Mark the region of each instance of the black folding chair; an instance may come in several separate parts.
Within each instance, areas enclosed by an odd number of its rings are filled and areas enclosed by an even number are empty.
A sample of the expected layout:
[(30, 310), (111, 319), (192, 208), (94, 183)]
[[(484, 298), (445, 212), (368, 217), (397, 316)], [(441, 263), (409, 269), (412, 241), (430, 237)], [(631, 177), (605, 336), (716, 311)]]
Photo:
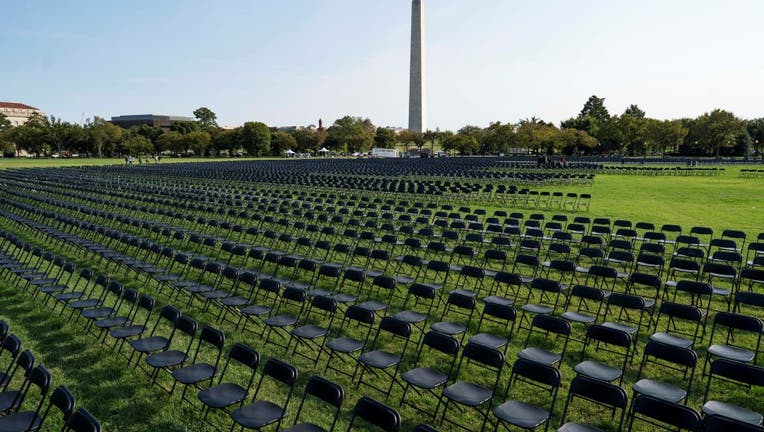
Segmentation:
[[(281, 432), (328, 432), (333, 431), (337, 421), (344, 398), (344, 389), (338, 384), (332, 382), (320, 376), (315, 375), (310, 377), (306, 386), (305, 391), (296, 414), (293, 426)], [(334, 408), (334, 413), (331, 424), (327, 429), (310, 422), (300, 422), (301, 415), (304, 414), (303, 409), (309, 396)]]
[(347, 432), (353, 430), (357, 419), (362, 419), (368, 424), (372, 425), (385, 432), (396, 432), (400, 431), (401, 425), (401, 418), (396, 410), (367, 396), (362, 396), (358, 401), (354, 407), (350, 421), (348, 425)]
[(561, 383), (561, 376), (559, 371), (553, 367), (522, 359), (518, 359), (514, 364), (508, 385), (504, 397), (506, 399), (511, 389), (516, 385), (518, 381), (527, 383), (531, 386), (550, 394), (548, 407), (541, 407), (525, 401), (530, 400), (530, 392), (523, 392), (525, 400), (508, 400), (493, 409), (493, 413), (497, 420), (497, 430), (499, 424), (510, 432), (512, 426), (528, 430), (535, 430), (544, 424), (544, 431), (548, 430), (548, 426), (556, 403), (558, 390)]
[[(278, 429), (286, 413), (287, 408), (293, 394), (294, 386), (299, 373), (295, 367), (279, 359), (271, 359), (266, 362), (257, 386), (253, 395), (252, 403), (240, 407), (229, 414), (232, 420), (243, 429), (255, 429), (259, 430), (264, 427), (275, 423)], [(281, 405), (267, 400), (258, 400), (261, 391), (266, 378), (277, 386), (286, 387), (286, 395)]]
[(579, 398), (610, 410), (611, 412), (611, 420), (615, 418), (618, 409), (622, 410), (619, 418), (617, 430), (621, 431), (628, 403), (628, 398), (626, 392), (619, 386), (603, 381), (590, 378), (583, 376), (575, 376), (571, 382), (568, 395), (564, 409), (561, 416), (562, 425), (556, 430), (559, 432), (598, 432), (600, 430), (586, 424), (571, 422), (565, 422), (568, 416), (569, 409), (576, 398)]
[(635, 420), (640, 420), (660, 429), (675, 431), (686, 430), (691, 432), (698, 430), (701, 424), (701, 416), (696, 410), (690, 407), (645, 395), (638, 395), (632, 404), (632, 408), (629, 419), (628, 431), (631, 431)]

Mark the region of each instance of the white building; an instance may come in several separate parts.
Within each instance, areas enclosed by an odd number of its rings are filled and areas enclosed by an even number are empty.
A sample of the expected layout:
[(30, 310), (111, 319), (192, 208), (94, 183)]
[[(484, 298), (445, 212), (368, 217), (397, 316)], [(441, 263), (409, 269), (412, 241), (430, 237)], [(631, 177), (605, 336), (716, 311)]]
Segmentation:
[(20, 103), (12, 102), (0, 102), (0, 114), (3, 114), (10, 122), (12, 126), (18, 126), (24, 124), (32, 115), (36, 113), (42, 116), (46, 115), (37, 108)]

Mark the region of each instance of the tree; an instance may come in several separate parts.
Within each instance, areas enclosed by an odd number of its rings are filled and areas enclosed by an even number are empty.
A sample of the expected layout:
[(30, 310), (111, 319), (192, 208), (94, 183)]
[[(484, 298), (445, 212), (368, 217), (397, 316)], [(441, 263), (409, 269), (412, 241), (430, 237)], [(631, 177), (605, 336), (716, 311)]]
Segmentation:
[(13, 153), (13, 147), (12, 143), (9, 138), (11, 127), (11, 122), (6, 118), (7, 117), (0, 112), (0, 156)]
[(396, 138), (395, 132), (391, 129), (382, 127), (378, 127), (375, 132), (374, 139), (374, 146), (380, 148), (395, 148)]
[(695, 137), (699, 147), (707, 154), (712, 154), (718, 157), (723, 147), (732, 147), (734, 144), (734, 140), (744, 127), (744, 123), (732, 113), (721, 109), (716, 109), (709, 113), (705, 113), (697, 118), (692, 124), (691, 134)]
[(201, 130), (200, 126), (197, 122), (187, 121), (174, 121), (170, 126), (170, 131), (175, 131), (181, 134), (184, 134), (192, 132)]
[(329, 147), (342, 152), (363, 152), (367, 151), (371, 148), (373, 141), (373, 137), (369, 125), (371, 125), (370, 120), (357, 117), (346, 116), (336, 120), (333, 125), (329, 128), (326, 142)]
[(559, 131), (560, 142), (562, 146), (561, 151), (567, 155), (573, 155), (585, 152), (590, 152), (593, 148), (597, 146), (598, 142), (595, 138), (591, 137), (587, 132), (581, 130), (570, 128), (564, 128)]
[(180, 139), (181, 135), (175, 131), (168, 131), (165, 132), (157, 138), (155, 147), (156, 151), (161, 152), (167, 151), (167, 150), (178, 153), (184, 150)]
[(547, 123), (540, 119), (533, 117), (529, 119), (520, 120), (515, 133), (517, 146), (520, 148), (525, 148), (533, 150), (538, 154), (546, 153), (547, 154), (552, 154), (563, 147), (563, 143), (560, 138), (559, 130), (552, 123)]
[(308, 129), (298, 129), (292, 132), (292, 136), (295, 138), (297, 151), (303, 152), (308, 151), (315, 151), (319, 150), (326, 140), (327, 136), (327, 131), (323, 129), (312, 130)]
[(598, 122), (606, 122), (610, 120), (610, 115), (604, 104), (605, 98), (600, 98), (592, 94), (584, 105), (578, 117), (579, 118), (591, 117)]
[(15, 143), (17, 152), (24, 150), (37, 156), (47, 153), (50, 149), (49, 143), (50, 135), (47, 118), (35, 113), (22, 125), (12, 128), (10, 131), (9, 139)]
[(675, 152), (683, 142), (687, 135), (688, 131), (681, 120), (662, 120), (648, 119), (645, 132), (645, 137), (648, 144), (654, 151), (659, 153), (664, 156), (669, 151)]
[(297, 142), (295, 138), (290, 134), (282, 131), (278, 131), (272, 134), (271, 143), (271, 154), (275, 156), (282, 156), (286, 150), (294, 150), (297, 146)]
[(764, 147), (764, 118), (759, 118), (750, 120), (746, 124), (746, 126), (748, 133), (753, 141), (753, 149), (756, 154), (762, 154), (762, 147)]
[(132, 155), (149, 154), (153, 152), (153, 145), (151, 141), (147, 138), (141, 135), (137, 134), (133, 134), (121, 143), (121, 149), (122, 153), (128, 155)]
[(271, 136), (271, 132), (267, 125), (261, 122), (246, 122), (238, 131), (238, 139), (239, 145), (251, 156), (258, 157), (270, 154)]
[(186, 153), (192, 150), (195, 156), (204, 156), (207, 149), (211, 141), (211, 137), (209, 133), (202, 131), (194, 131), (183, 135), (183, 134), (179, 136), (180, 143)]
[(240, 147), (238, 141), (237, 130), (220, 130), (212, 137), (212, 145), (215, 150), (219, 152), (222, 151), (228, 151), (230, 155), (235, 152)]
[(398, 135), (398, 141), (404, 144), (404, 147), (407, 152), (409, 146), (413, 145), (418, 148), (421, 148), (424, 144), (424, 140), (421, 132), (414, 131), (410, 130), (402, 130)]
[(130, 133), (140, 135), (150, 140), (155, 145), (157, 140), (164, 132), (160, 127), (143, 124), (144, 125), (134, 126), (130, 128)]
[(620, 138), (621, 145), (619, 150), (632, 155), (643, 155), (647, 153), (647, 149), (646, 134), (648, 121), (645, 117), (645, 112), (640, 109), (637, 105), (631, 104), (621, 116), (614, 119), (613, 123)]
[(92, 121), (88, 120), (86, 127), (88, 138), (91, 143), (92, 147), (96, 152), (99, 157), (103, 157), (104, 149), (110, 154), (118, 143), (122, 142), (124, 129), (96, 116)]
[(216, 115), (213, 111), (206, 107), (201, 107), (192, 112), (197, 120), (198, 124), (202, 131), (208, 131), (212, 128), (217, 128)]
[(481, 154), (489, 154), (506, 153), (515, 143), (515, 138), (514, 126), (508, 123), (503, 125), (501, 122), (492, 122), (484, 131), (480, 136), (479, 141)]
[(476, 153), (479, 149), (479, 144), (476, 138), (471, 135), (458, 133), (446, 139), (443, 144), (443, 149), (450, 152), (457, 151), (462, 155), (466, 155)]

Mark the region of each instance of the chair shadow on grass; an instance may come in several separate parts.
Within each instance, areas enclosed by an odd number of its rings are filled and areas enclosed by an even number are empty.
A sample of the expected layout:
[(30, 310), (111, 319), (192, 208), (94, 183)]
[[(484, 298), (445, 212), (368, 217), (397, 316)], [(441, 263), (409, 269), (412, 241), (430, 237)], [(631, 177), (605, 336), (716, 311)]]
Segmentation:
[[(11, 326), (11, 331), (19, 333), (25, 347), (32, 349), (39, 361), (52, 369), (55, 382), (69, 386), (78, 397), (78, 404), (85, 406), (102, 421), (105, 430), (148, 430), (181, 431), (187, 430), (184, 425), (170, 422), (165, 407), (175, 405), (166, 395), (150, 385), (147, 378), (126, 363), (125, 359), (113, 353), (107, 345), (102, 344), (91, 336), (84, 335), (81, 328), (59, 316), (57, 311), (52, 314), (41, 305), (35, 304), (32, 299), (0, 282), (0, 318), (6, 319)], [(192, 413), (182, 412), (184, 420)]]

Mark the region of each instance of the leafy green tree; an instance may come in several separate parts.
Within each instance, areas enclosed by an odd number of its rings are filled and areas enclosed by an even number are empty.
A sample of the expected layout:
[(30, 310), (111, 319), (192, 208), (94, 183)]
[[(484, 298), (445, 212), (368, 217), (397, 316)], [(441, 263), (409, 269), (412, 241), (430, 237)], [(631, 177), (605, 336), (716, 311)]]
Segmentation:
[(155, 143), (155, 150), (159, 152), (169, 151), (174, 152), (183, 152), (183, 147), (181, 141), (181, 136), (178, 132), (174, 131), (167, 131), (160, 135), (157, 139)]
[(424, 143), (424, 139), (422, 133), (420, 132), (409, 130), (404, 130), (399, 133), (397, 137), (399, 142), (400, 142), (404, 145), (404, 149), (408, 152), (409, 147), (413, 145), (415, 147), (419, 148), (423, 147)]
[(150, 140), (155, 145), (157, 140), (164, 132), (160, 127), (143, 124), (144, 125), (134, 126), (130, 128), (130, 134), (138, 134)]
[(13, 144), (9, 138), (10, 131), (12, 127), (10, 121), (0, 112), (0, 155), (13, 154)]
[(11, 129), (9, 139), (15, 143), (17, 152), (24, 150), (37, 156), (47, 153), (50, 149), (50, 133), (47, 118), (39, 114), (33, 114), (24, 124), (15, 127)]
[(375, 132), (374, 139), (374, 146), (378, 148), (394, 148), (396, 141), (396, 136), (394, 131), (388, 128), (382, 127), (378, 127)]
[(621, 116), (613, 119), (613, 125), (617, 130), (621, 143), (620, 150), (632, 155), (643, 155), (647, 153), (647, 138), (646, 134), (648, 121), (645, 117), (645, 112), (640, 109), (637, 105), (631, 104)]
[(747, 121), (746, 126), (748, 133), (753, 141), (752, 145), (754, 151), (758, 154), (762, 154), (762, 147), (764, 147), (764, 118), (759, 118)]
[(692, 134), (696, 139), (699, 146), (705, 153), (719, 156), (723, 147), (733, 147), (735, 138), (741, 131), (744, 127), (744, 123), (732, 113), (721, 109), (715, 109), (709, 113), (705, 113), (697, 118), (692, 124)]
[(237, 131), (239, 146), (243, 148), (250, 156), (257, 157), (268, 155), (270, 153), (271, 137), (271, 132), (267, 125), (261, 122), (247, 122)]
[(296, 151), (304, 152), (309, 151), (317, 151), (323, 146), (327, 138), (328, 133), (326, 129), (318, 129), (314, 130), (308, 129), (297, 129), (291, 133), (296, 141)]
[(604, 104), (605, 98), (600, 98), (593, 94), (584, 105), (578, 117), (581, 118), (590, 117), (600, 123), (606, 122), (610, 120), (610, 115)]
[(218, 130), (214, 135), (212, 139), (212, 146), (217, 152), (223, 151), (227, 151), (231, 154), (237, 151), (240, 147), (238, 141), (237, 130)]
[(175, 131), (181, 134), (186, 134), (192, 132), (201, 130), (199, 123), (190, 121), (174, 121), (170, 126), (170, 131)]
[(216, 120), (217, 116), (213, 111), (206, 107), (201, 107), (192, 112), (197, 120), (198, 124), (202, 131), (208, 131), (213, 128), (217, 128), (218, 126)]
[(662, 120), (648, 119), (645, 132), (645, 136), (646, 140), (653, 151), (665, 156), (668, 151), (675, 152), (683, 142), (689, 131), (682, 120)]
[(532, 117), (529, 119), (520, 120), (515, 133), (516, 139), (517, 147), (530, 149), (534, 151), (538, 154), (553, 154), (564, 146), (560, 138), (559, 130), (552, 123), (547, 123), (540, 119)]
[(326, 143), (330, 147), (338, 151), (351, 152), (362, 152), (367, 151), (371, 148), (373, 141), (373, 136), (369, 126), (371, 123), (368, 119), (364, 119), (357, 117), (345, 116), (335, 121), (333, 125), (329, 128)]
[(489, 154), (506, 153), (509, 148), (513, 147), (516, 141), (514, 126), (508, 123), (503, 125), (501, 122), (493, 122), (484, 130), (479, 139), (480, 149), (480, 154)]
[(468, 155), (476, 153), (480, 148), (477, 140), (474, 136), (466, 134), (458, 133), (446, 139), (443, 143), (443, 149), (450, 152), (457, 151), (463, 155)]
[(275, 156), (282, 156), (284, 152), (290, 149), (294, 151), (297, 147), (297, 142), (293, 135), (282, 131), (278, 131), (272, 134), (271, 143), (271, 154)]
[(116, 147), (123, 139), (124, 129), (96, 116), (92, 121), (88, 120), (86, 127), (88, 138), (91, 144), (90, 148), (94, 149), (99, 157), (103, 157), (105, 152), (112, 153)]
[(133, 134), (124, 140), (121, 144), (121, 153), (127, 155), (134, 155), (149, 154), (153, 152), (153, 143), (147, 138), (138, 134)]
[(211, 137), (209, 133), (202, 131), (194, 131), (180, 136), (179, 140), (185, 152), (192, 151), (197, 156), (204, 156), (208, 147), (209, 147), (211, 141)]
[(598, 141), (593, 137), (590, 136), (587, 132), (572, 128), (564, 128), (559, 130), (559, 139), (562, 147), (561, 152), (567, 155), (574, 155), (584, 153), (588, 153), (598, 145)]

